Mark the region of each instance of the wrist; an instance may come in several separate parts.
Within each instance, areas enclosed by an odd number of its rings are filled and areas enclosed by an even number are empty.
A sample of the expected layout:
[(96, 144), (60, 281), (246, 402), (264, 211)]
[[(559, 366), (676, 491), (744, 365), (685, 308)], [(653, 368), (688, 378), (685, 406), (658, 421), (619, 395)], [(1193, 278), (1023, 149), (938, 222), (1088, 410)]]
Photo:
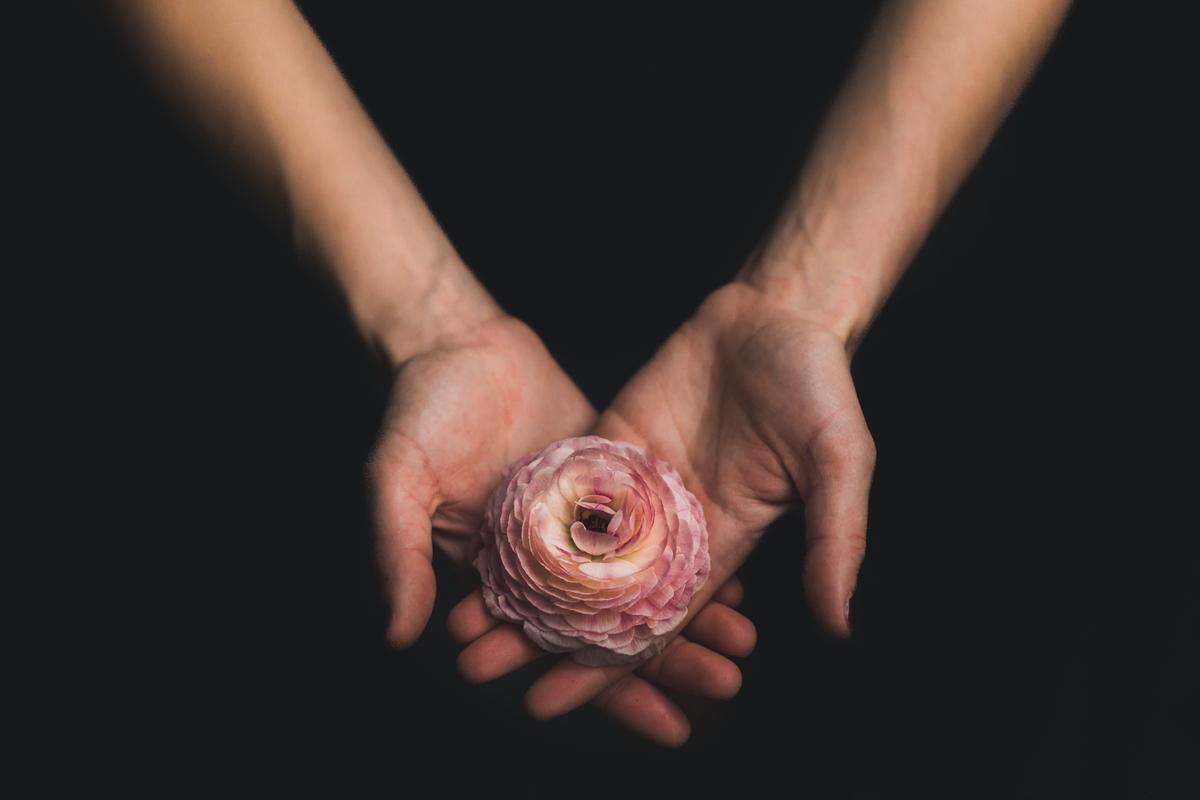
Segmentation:
[(464, 336), (485, 321), (502, 315), (499, 307), (471, 273), (401, 167), (368, 122), (360, 130), (348, 132), (329, 147), (312, 151), (280, 146), (280, 151), (292, 154), (284, 160), (284, 190), (291, 216), (293, 242), (301, 258), (321, 265), (337, 283), (361, 335), (393, 368), (451, 338)]
[(320, 265), (335, 280), (361, 336), (393, 368), (456, 337), (461, 338), (487, 320), (502, 316), (501, 310), (430, 217), (420, 225), (404, 219), (369, 220), (370, 224), (352, 227), (330, 223), (314, 225), (305, 216), (295, 215), (292, 228), (293, 243), (300, 258)]
[(747, 259), (734, 279), (753, 288), (769, 303), (795, 313), (835, 334), (852, 353), (865, 334), (881, 302), (881, 292), (876, 282), (861, 270), (847, 265), (847, 260), (833, 253), (822, 253), (809, 246), (793, 245), (784, 253), (768, 246), (755, 250)]
[(422, 273), (419, 279), (409, 281), (406, 285), (383, 291), (377, 301), (366, 305), (367, 310), (355, 312), (356, 322), (365, 339), (382, 355), (393, 369), (414, 357), (450, 343), (469, 339), (478, 328), (490, 320), (503, 316), (503, 312), (484, 288), (455, 255), (437, 261)]

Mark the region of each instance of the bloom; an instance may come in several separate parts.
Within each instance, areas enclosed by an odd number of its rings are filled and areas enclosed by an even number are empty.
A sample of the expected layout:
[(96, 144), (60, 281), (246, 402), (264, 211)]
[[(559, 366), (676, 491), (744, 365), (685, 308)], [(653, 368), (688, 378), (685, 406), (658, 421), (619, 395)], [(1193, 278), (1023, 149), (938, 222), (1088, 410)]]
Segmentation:
[(526, 635), (545, 650), (570, 653), (577, 662), (590, 665), (630, 662), (652, 657), (664, 648), (670, 634), (685, 619), (688, 601), (704, 583), (710, 571), (707, 534), (703, 510), (674, 468), (632, 444), (590, 436), (560, 440), (514, 463), (505, 471), (485, 510), (480, 549), (473, 563), (481, 574), (483, 599), (493, 616), (522, 625)]

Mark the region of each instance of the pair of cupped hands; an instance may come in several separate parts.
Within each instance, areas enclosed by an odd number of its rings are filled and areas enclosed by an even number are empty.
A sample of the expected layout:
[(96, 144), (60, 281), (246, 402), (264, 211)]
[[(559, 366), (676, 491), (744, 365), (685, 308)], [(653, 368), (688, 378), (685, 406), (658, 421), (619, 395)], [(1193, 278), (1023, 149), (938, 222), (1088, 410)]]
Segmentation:
[[(865, 547), (867, 499), (876, 454), (849, 374), (850, 345), (824, 309), (812, 307), (801, 294), (758, 286), (744, 274), (711, 294), (599, 415), (529, 327), (497, 308), (479, 287), (448, 293), (452, 300), (426, 304), (440, 321), (424, 322), (418, 344), (398, 365), (382, 431), (369, 465), (380, 558), (392, 608), (387, 638), (399, 648), (415, 642), (429, 620), (435, 597), (433, 546), (464, 567), (480, 529), (485, 502), (509, 463), (556, 440), (589, 433), (637, 444), (673, 465), (703, 506), (709, 533), (711, 577), (692, 599), (682, 630), (658, 656), (634, 666), (589, 667), (538, 649), (517, 626), (491, 617), (477, 589), (450, 611), (447, 623), (452, 636), (465, 646), (458, 659), (459, 672), (473, 684), (495, 679), (542, 657), (558, 660), (529, 687), (524, 704), (533, 718), (548, 719), (590, 702), (638, 733), (666, 745), (682, 744), (691, 733), (687, 717), (666, 692), (727, 699), (739, 692), (742, 674), (730, 657), (746, 657), (756, 644), (756, 627), (736, 609), (744, 592), (735, 574), (769, 524), (799, 499), (805, 508), (806, 548), (802, 581), (814, 618), (830, 635), (850, 636), (849, 602)], [(769, 589), (773, 603), (801, 603), (791, 586)]]

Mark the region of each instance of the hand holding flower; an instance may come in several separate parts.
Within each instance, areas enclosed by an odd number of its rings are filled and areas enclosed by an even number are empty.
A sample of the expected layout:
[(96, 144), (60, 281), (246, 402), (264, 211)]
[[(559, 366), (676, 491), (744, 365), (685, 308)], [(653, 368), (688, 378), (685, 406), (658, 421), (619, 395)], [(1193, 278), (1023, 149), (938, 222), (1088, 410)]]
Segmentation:
[[(684, 630), (721, 630), (725, 639), (743, 645), (729, 654), (745, 654), (753, 644), (753, 628), (735, 612), (710, 600), (752, 551), (764, 529), (798, 498), (805, 499), (808, 553), (804, 567), (804, 583), (815, 617), (831, 634), (848, 636), (847, 603), (865, 547), (867, 498), (875, 453), (850, 376), (848, 344), (822, 314), (800, 303), (782, 302), (740, 281), (715, 292), (624, 388), (593, 428), (598, 435), (635, 444), (673, 464), (701, 504), (709, 535), (710, 578), (690, 600)], [(558, 716), (629, 678), (630, 665), (591, 667), (564, 659), (533, 684), (526, 697), (527, 708), (537, 717)], [(502, 630), (491, 631), (468, 647), (459, 663), (483, 660), (512, 670), (541, 654), (522, 634)], [(722, 681), (722, 664), (705, 662), (705, 680)], [(478, 596), (466, 600), (452, 615), (469, 616)], [(664, 656), (692, 645), (667, 646)]]
[[(424, 627), (432, 609), (435, 589), (431, 558), (435, 545), (454, 562), (465, 566), (478, 537), (487, 499), (506, 467), (516, 458), (557, 439), (585, 431), (595, 412), (531, 330), (515, 319), (493, 310), (468, 326), (430, 336), (418, 354), (402, 343), (384, 349), (411, 354), (398, 368), (389, 408), (370, 468), (379, 537), (379, 552), (393, 607), (389, 636), (400, 647), (412, 643)], [(741, 682), (736, 666), (709, 648), (691, 644), (687, 649), (674, 648), (645, 664), (642, 674), (595, 696), (595, 705), (641, 734), (674, 745), (687, 738), (688, 719), (652, 682), (678, 691), (727, 698)], [(739, 649), (752, 625), (725, 605), (711, 603), (697, 637), (721, 653)], [(473, 639), (497, 625), (475, 592), (470, 603), (453, 613), (448, 622), (457, 639)], [(479, 669), (510, 669), (504, 661), (476, 648), (482, 667), (460, 658), (470, 680), (487, 678)], [(719, 597), (736, 604), (741, 588), (731, 584)], [(528, 648), (541, 653), (515, 626), (504, 626)], [(474, 319), (470, 308), (457, 308), (454, 319)], [(730, 614), (741, 623), (732, 627), (718, 624)]]

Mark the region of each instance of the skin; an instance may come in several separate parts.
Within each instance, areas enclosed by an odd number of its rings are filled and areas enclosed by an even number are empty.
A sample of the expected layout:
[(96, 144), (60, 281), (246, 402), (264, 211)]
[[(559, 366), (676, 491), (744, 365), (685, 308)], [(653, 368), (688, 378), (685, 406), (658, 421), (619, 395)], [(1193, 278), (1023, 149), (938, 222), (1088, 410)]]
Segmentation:
[[(394, 603), (389, 637), (396, 646), (409, 646), (419, 635), (431, 612), (435, 590), (431, 559), (434, 545), (458, 565), (465, 565), (470, 542), (478, 536), (484, 505), (504, 466), (553, 440), (577, 434), (592, 425), (596, 414), (527, 327), (511, 317), (499, 316), (405, 363), (398, 371), (378, 446), (370, 462), (371, 483), (375, 489), (380, 558)], [(691, 622), (684, 637), (633, 675), (626, 675), (591, 698), (600, 708), (648, 738), (670, 745), (685, 742), (690, 729), (683, 711), (653, 684), (675, 691), (720, 699), (734, 696), (742, 683), (739, 669), (725, 655), (747, 655), (757, 638), (751, 622), (730, 607), (740, 600), (741, 587), (733, 582)], [(474, 683), (490, 680), (544, 654), (514, 626), (505, 625), (499, 648), (493, 638), (464, 650), (458, 665), (465, 678)], [(469, 642), (496, 625), (476, 591), (446, 621), (456, 640)]]
[[(876, 453), (849, 374), (851, 356), (933, 223), (984, 148), (1036, 65), (1067, 10), (1064, 0), (899, 0), (884, 6), (771, 232), (728, 285), (715, 292), (638, 373), (599, 418), (528, 328), (504, 314), (466, 268), (299, 13), (285, 0), (175, 4), (130, 0), (119, 7), (173, 94), (257, 174), (269, 195), (283, 201), (299, 250), (330, 268), (366, 340), (377, 346), (396, 371), (392, 400), (371, 465), (381, 555), (393, 608), (388, 638), (397, 646), (412, 644), (428, 621), (435, 589), (430, 561), (434, 546), (461, 563), (466, 538), (477, 531), (484, 499), (508, 462), (553, 440), (587, 431), (636, 442), (670, 461), (701, 500), (709, 523), (713, 576), (692, 601), (685, 629), (661, 656), (639, 667), (588, 668), (562, 658), (529, 689), (525, 704), (534, 717), (549, 718), (589, 701), (656, 742), (679, 744), (688, 736), (687, 718), (655, 685), (712, 697), (733, 696), (742, 678), (728, 655), (746, 655), (754, 645), (755, 628), (733, 608), (742, 592), (733, 575), (770, 522), (796, 501), (805, 505), (808, 550), (803, 582), (816, 619), (833, 636), (849, 636), (848, 604), (866, 545), (867, 498)], [(488, 616), (476, 591), (452, 611), (447, 624), (465, 647), (458, 664), (469, 681), (492, 679), (542, 655), (516, 628)]]
[[(833, 637), (850, 636), (849, 604), (865, 549), (868, 497), (876, 452), (848, 370), (853, 352), (946, 203), (978, 158), (1040, 59), (1068, 8), (1057, 0), (966, 2), (905, 0), (886, 4), (822, 128), (807, 161), (768, 237), (747, 259), (732, 282), (713, 293), (628, 384), (596, 422), (595, 433), (643, 445), (673, 463), (704, 506), (709, 525), (712, 580), (691, 602), (691, 620), (751, 551), (765, 527), (797, 500), (804, 503), (807, 534), (803, 584), (815, 619)], [(547, 718), (563, 713), (626, 679), (628, 667), (588, 668), (563, 659), (532, 684), (525, 705), (534, 717)], [(481, 628), (463, 656), (477, 652), (515, 668), (532, 657), (511, 628)]]
[[(398, 648), (413, 644), (428, 620), (435, 590), (431, 560), (434, 545), (462, 566), (466, 537), (478, 532), (485, 498), (509, 462), (556, 439), (587, 432), (596, 413), (528, 327), (503, 312), (464, 264), (301, 14), (288, 0), (207, 0), (203, 3), (165, 3), (154, 0), (125, 0), (114, 8), (168, 92), (251, 177), (270, 203), (285, 214), (299, 253), (326, 268), (343, 294), (362, 336), (389, 363), (395, 376), (389, 408), (368, 470), (375, 497), (379, 558), (393, 608), (387, 639)], [(599, 691), (592, 699), (598, 707), (639, 733), (664, 744), (679, 744), (688, 737), (688, 719), (655, 686), (712, 697), (731, 697), (741, 685), (740, 671), (724, 654), (746, 654), (755, 638), (753, 624), (730, 607), (741, 595), (734, 582), (689, 629), (697, 642), (680, 642), (639, 672)], [(470, 627), (470, 615), (457, 614), (451, 626)]]

